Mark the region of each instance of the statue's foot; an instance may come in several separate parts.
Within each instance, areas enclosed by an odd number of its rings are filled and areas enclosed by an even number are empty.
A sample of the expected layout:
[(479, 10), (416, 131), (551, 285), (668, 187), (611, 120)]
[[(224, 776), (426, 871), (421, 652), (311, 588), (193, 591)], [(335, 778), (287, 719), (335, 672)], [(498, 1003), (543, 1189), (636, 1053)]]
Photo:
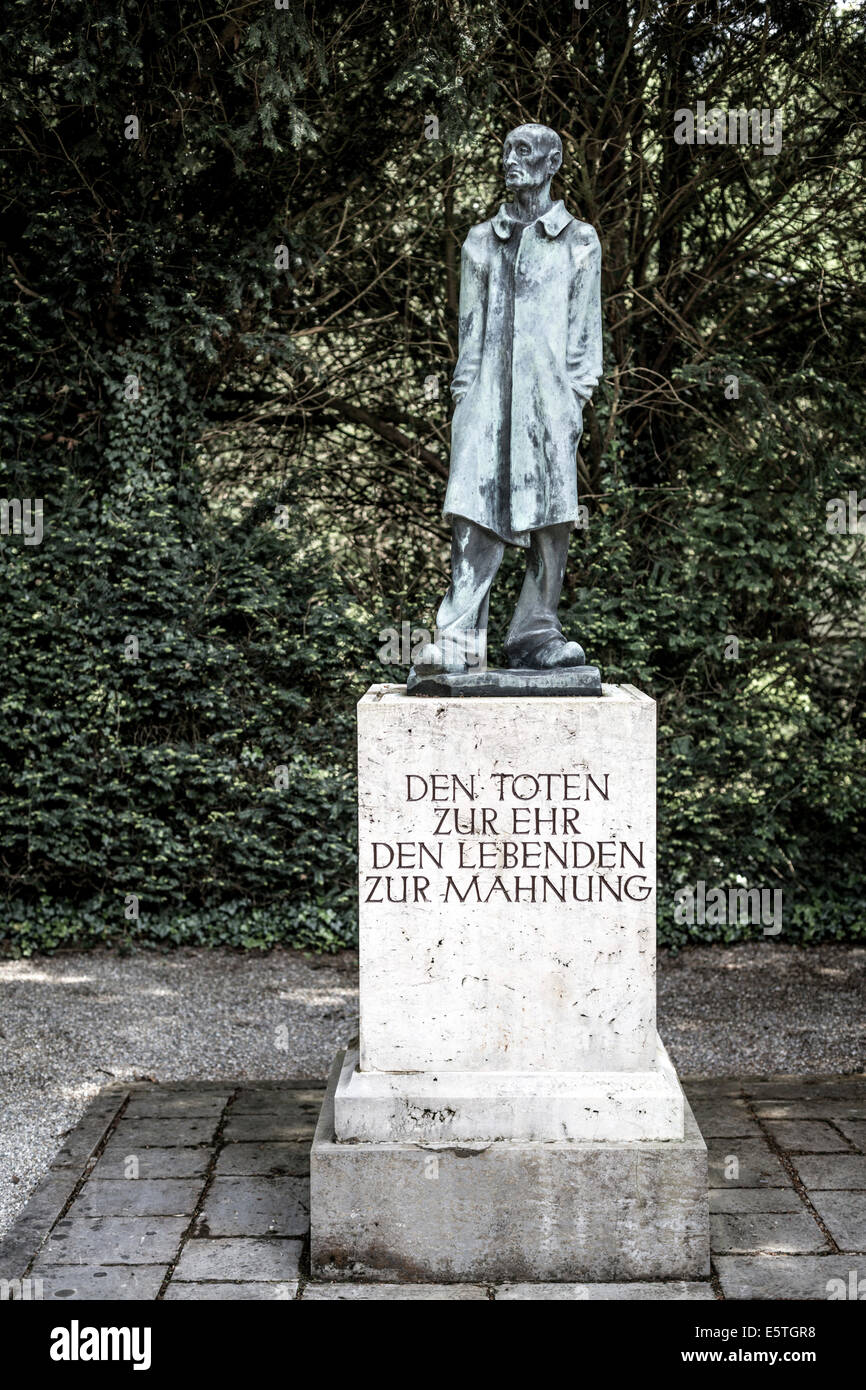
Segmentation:
[(586, 660), (583, 648), (576, 642), (558, 638), (554, 638), (543, 646), (529, 657), (511, 663), (511, 668), (545, 670), (584, 666)]
[(464, 672), (470, 669), (468, 662), (451, 653), (446, 653), (438, 644), (428, 643), (419, 651), (412, 668), (416, 675), (420, 677), (445, 672)]

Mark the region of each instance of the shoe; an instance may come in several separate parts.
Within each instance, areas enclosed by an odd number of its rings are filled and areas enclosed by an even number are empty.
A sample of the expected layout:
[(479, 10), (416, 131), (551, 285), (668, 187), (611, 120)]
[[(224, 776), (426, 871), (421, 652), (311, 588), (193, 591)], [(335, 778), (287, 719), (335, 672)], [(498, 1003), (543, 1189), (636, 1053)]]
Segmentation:
[(514, 669), (524, 669), (547, 670), (583, 666), (586, 660), (584, 650), (577, 642), (554, 638), (530, 656), (509, 664)]
[(420, 651), (413, 665), (412, 669), (418, 677), (444, 672), (458, 673), (468, 671), (470, 667), (468, 662), (452, 657), (447, 659), (440, 645), (428, 643)]

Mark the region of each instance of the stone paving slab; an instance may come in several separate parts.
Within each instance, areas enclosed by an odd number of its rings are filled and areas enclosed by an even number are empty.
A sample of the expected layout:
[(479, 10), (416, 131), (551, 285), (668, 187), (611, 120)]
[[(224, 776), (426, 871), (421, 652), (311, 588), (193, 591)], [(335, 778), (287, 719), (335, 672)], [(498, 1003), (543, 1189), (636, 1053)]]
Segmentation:
[[(751, 1257), (720, 1256), (714, 1261), (725, 1298), (752, 1300), (827, 1300), (832, 1292), (839, 1298), (840, 1290), (830, 1281), (840, 1281), (842, 1290), (851, 1290), (850, 1275), (855, 1266), (849, 1255), (810, 1256), (783, 1256), (759, 1255)], [(866, 1297), (866, 1278), (859, 1297)], [(850, 1297), (850, 1293), (841, 1293), (841, 1297)]]
[[(281, 1104), (279, 1092), (261, 1089), (257, 1082), (255, 1087), (249, 1087), (238, 1092), (232, 1104), (232, 1116), (253, 1114), (285, 1115), (286, 1106)], [(292, 1091), (291, 1111), (310, 1117), (314, 1129), (321, 1103), (321, 1088), (315, 1089), (296, 1089)]]
[(178, 1091), (166, 1092), (160, 1087), (132, 1096), (124, 1112), (124, 1120), (137, 1119), (144, 1117), (160, 1119), (171, 1117), (198, 1117), (219, 1119), (231, 1094), (229, 1088), (218, 1091)]
[(0, 1277), (9, 1280), (21, 1280), (34, 1255), (64, 1209), (70, 1197), (74, 1178), (68, 1171), (51, 1169), (47, 1174), (7, 1235), (0, 1243)]
[(266, 1236), (271, 1234), (304, 1238), (309, 1227), (309, 1179), (304, 1177), (216, 1176), (208, 1192), (204, 1206), (193, 1233), (197, 1236)]
[(302, 1292), (302, 1301), (490, 1301), (486, 1287), (480, 1285), (458, 1284), (445, 1285), (347, 1284), (322, 1284), (308, 1283)]
[(866, 1078), (863, 1074), (849, 1075), (840, 1074), (828, 1076), (783, 1076), (760, 1078), (745, 1078), (739, 1084), (743, 1095), (754, 1100), (778, 1099), (787, 1098), (807, 1102), (818, 1097), (844, 1101), (858, 1095), (866, 1103)]
[(866, 1101), (825, 1098), (817, 1097), (813, 1099), (795, 1100), (776, 1100), (756, 1101), (754, 1107), (758, 1118), (768, 1120), (787, 1120), (804, 1119), (829, 1120), (840, 1124), (846, 1120), (866, 1121)]
[(242, 1143), (226, 1143), (218, 1157), (215, 1169), (216, 1176), (263, 1175), (309, 1176), (310, 1143), (264, 1143), (246, 1142)]
[(711, 1214), (711, 1245), (714, 1252), (735, 1254), (758, 1253), (816, 1253), (829, 1250), (829, 1246), (819, 1227), (811, 1215), (802, 1210), (782, 1214), (759, 1213)]
[(174, 1273), (176, 1279), (185, 1281), (220, 1280), (231, 1282), (258, 1282), (285, 1281), (297, 1278), (302, 1248), (301, 1240), (279, 1238), (267, 1239), (243, 1238), (205, 1239), (194, 1238), (187, 1242)]
[(803, 1200), (791, 1185), (786, 1188), (742, 1188), (734, 1187), (711, 1189), (709, 1193), (710, 1215), (745, 1213), (749, 1212), (766, 1213), (801, 1212), (803, 1208)]
[[(161, 1082), (153, 1082), (149, 1087), (126, 1083), (127, 1087), (135, 1094), (150, 1088), (160, 1094), (228, 1094), (236, 1091), (239, 1086), (246, 1083), (221, 1080), (172, 1080)], [(287, 1081), (276, 1079), (262, 1079), (255, 1082), (256, 1090), (282, 1091), (287, 1085), (294, 1087), (304, 1085), (317, 1085), (316, 1081), (298, 1080)]]
[(817, 1155), (795, 1156), (792, 1161), (801, 1180), (808, 1190), (820, 1190), (839, 1189), (851, 1191), (866, 1190), (866, 1155), (847, 1154), (843, 1155)]
[[(866, 1192), (827, 1191), (810, 1193), (810, 1201), (841, 1251), (866, 1252)], [(866, 1261), (862, 1272), (866, 1278)]]
[(215, 1282), (184, 1282), (173, 1279), (164, 1295), (165, 1301), (287, 1301), (296, 1299), (298, 1287), (297, 1281), (278, 1283), (251, 1282), (241, 1283)]
[(262, 1083), (111, 1083), (92, 1103), (0, 1246), (0, 1279), (11, 1280), (9, 1297), (39, 1296), (56, 1301), (111, 1299), (361, 1301), (365, 1300), (530, 1301), (747, 1298), (818, 1299), (839, 1296), (833, 1280), (864, 1280), (861, 1297), (866, 1298), (866, 1077), (686, 1079), (685, 1088), (705, 1129), (710, 1153), (714, 1283), (509, 1285), (494, 1289), (479, 1285), (379, 1285), (306, 1283), (309, 1146), (324, 1087), (306, 1078)]
[(673, 1281), (666, 1283), (596, 1284), (515, 1284), (496, 1287), (494, 1291), (495, 1301), (656, 1301), (681, 1301), (686, 1300), (715, 1301), (715, 1295), (709, 1282)]
[(758, 1122), (749, 1112), (743, 1101), (715, 1102), (697, 1101), (693, 1109), (698, 1125), (705, 1140), (724, 1137), (762, 1137), (762, 1131)]
[(765, 1125), (766, 1133), (789, 1153), (827, 1153), (836, 1151), (851, 1152), (851, 1143), (827, 1121), (803, 1120), (766, 1120)]
[(212, 1143), (218, 1121), (218, 1116), (207, 1117), (183, 1115), (160, 1118), (128, 1118), (124, 1115), (119, 1121), (115, 1129), (113, 1142), (116, 1147), (125, 1147), (127, 1153), (135, 1153), (144, 1147), (156, 1146), (163, 1147), (192, 1146)]
[(233, 1115), (227, 1122), (224, 1137), (226, 1141), (283, 1142), (312, 1141), (317, 1116), (293, 1110), (286, 1114), (252, 1113)]
[(137, 1217), (110, 1216), (93, 1219), (84, 1218), (62, 1219), (56, 1223), (34, 1266), (36, 1274), (58, 1264), (105, 1265), (122, 1265), (167, 1264), (175, 1258), (188, 1223), (187, 1217)]
[(136, 1147), (133, 1154), (128, 1153), (129, 1145), (113, 1139), (106, 1146), (92, 1170), (92, 1178), (99, 1180), (118, 1180), (129, 1181), (131, 1177), (130, 1157), (137, 1162), (138, 1181), (173, 1180), (198, 1178), (203, 1181), (212, 1160), (212, 1151), (205, 1147)]
[(130, 1301), (155, 1300), (168, 1270), (168, 1265), (114, 1265), (102, 1267), (73, 1264), (47, 1267), (35, 1278), (41, 1281), (41, 1296), (46, 1301), (60, 1301), (64, 1302), (118, 1300)]
[(736, 1078), (712, 1077), (698, 1077), (684, 1078), (680, 1076), (681, 1082), (688, 1081), (688, 1098), (693, 1107), (705, 1100), (711, 1102), (727, 1099), (741, 1101), (744, 1095), (745, 1082)]
[(70, 1218), (82, 1217), (93, 1218), (104, 1216), (191, 1216), (195, 1209), (201, 1192), (201, 1181), (177, 1179), (102, 1180), (94, 1175), (85, 1185), (80, 1195), (73, 1203), (69, 1211)]
[(718, 1138), (707, 1140), (709, 1188), (748, 1187), (783, 1187), (789, 1185), (789, 1179), (779, 1159), (764, 1139), (731, 1139)]

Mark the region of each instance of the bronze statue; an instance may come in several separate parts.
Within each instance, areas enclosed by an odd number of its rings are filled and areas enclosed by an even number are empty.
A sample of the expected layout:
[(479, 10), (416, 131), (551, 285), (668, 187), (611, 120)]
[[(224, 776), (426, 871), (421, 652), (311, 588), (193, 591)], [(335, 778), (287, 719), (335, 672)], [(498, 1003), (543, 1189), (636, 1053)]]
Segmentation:
[(437, 614), (435, 641), (420, 652), (414, 668), (415, 679), (438, 672), (465, 672), (485, 665), (489, 594), (506, 545), (527, 549), (526, 577), (504, 645), (510, 668), (547, 671), (584, 665), (582, 646), (565, 638), (557, 614), (570, 535), (578, 518), (576, 453), (583, 426), (582, 411), (602, 373), (599, 239), (594, 229), (551, 198), (550, 185), (562, 162), (562, 141), (552, 129), (531, 123), (514, 129), (504, 141), (503, 171), (511, 199), (494, 217), (471, 228), (462, 249), (459, 318), (459, 356), (450, 389), (457, 405), (453, 416), (450, 474), (443, 511), (452, 526), (451, 584)]

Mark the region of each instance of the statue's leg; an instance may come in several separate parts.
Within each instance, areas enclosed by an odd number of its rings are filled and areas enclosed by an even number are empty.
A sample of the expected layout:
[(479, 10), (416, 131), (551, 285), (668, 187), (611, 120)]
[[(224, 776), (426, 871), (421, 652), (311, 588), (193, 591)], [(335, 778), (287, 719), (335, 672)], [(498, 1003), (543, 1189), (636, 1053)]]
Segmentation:
[(567, 522), (540, 529), (531, 533), (525, 578), (505, 644), (506, 654), (510, 668), (547, 669), (557, 667), (583, 665), (586, 659), (580, 644), (565, 640), (557, 614), (573, 523)]
[(485, 663), (490, 589), (504, 553), (504, 542), (493, 533), (465, 518), (455, 516), (452, 521), (451, 583), (437, 613), (435, 640), (420, 652), (415, 663), (416, 672), (440, 670), (461, 671), (484, 668)]

